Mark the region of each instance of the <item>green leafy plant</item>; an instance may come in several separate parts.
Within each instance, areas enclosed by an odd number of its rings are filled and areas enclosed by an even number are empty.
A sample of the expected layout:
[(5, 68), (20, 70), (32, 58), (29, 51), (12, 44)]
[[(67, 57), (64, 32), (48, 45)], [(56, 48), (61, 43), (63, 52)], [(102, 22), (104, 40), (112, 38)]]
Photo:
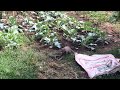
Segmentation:
[(114, 11), (112, 15), (110, 16), (109, 21), (113, 23), (115, 23), (115, 22), (120, 20), (120, 11)]
[(10, 16), (9, 18), (9, 22), (10, 26), (6, 26), (5, 28), (5, 25), (2, 31), (0, 31), (0, 46), (3, 48), (16, 48), (21, 45), (25, 43), (26, 40), (27, 42), (27, 39), (24, 34), (23, 34), (21, 29), (19, 28), (18, 27), (17, 23), (15, 19), (15, 18)]
[(74, 43), (78, 42), (78, 45), (87, 46), (91, 45), (91, 47), (95, 45), (98, 40), (98, 39), (102, 39), (103, 40), (105, 36), (104, 32), (102, 32), (96, 27), (94, 27), (93, 23), (92, 23), (88, 21), (84, 22), (85, 21), (79, 21), (73, 17), (71, 16), (66, 15), (64, 12), (54, 11), (41, 11), (39, 12), (38, 13), (40, 18), (37, 23), (36, 23), (34, 27), (37, 27), (32, 31), (36, 32), (36, 38), (37, 38), (41, 41), (39, 42), (44, 42), (44, 43), (49, 45), (51, 46), (55, 46), (59, 48), (61, 48), (61, 45), (59, 36), (59, 32), (63, 31), (62, 32), (62, 37), (63, 37), (67, 40), (69, 40), (73, 42)]
[(13, 26), (11, 25), (16, 25), (17, 24), (16, 19), (15, 17), (11, 16), (10, 16), (8, 20), (10, 25)]

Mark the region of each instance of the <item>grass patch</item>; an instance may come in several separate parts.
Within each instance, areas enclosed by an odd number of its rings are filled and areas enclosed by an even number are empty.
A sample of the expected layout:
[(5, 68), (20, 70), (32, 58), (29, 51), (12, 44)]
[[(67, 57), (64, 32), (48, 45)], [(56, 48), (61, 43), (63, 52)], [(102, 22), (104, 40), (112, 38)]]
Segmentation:
[(109, 19), (112, 14), (109, 10), (109, 12), (103, 11), (78, 11), (77, 14), (78, 12), (79, 16), (83, 16), (93, 20), (95, 20), (99, 22), (104, 22), (109, 21)]
[(108, 12), (102, 11), (89, 11), (87, 14), (87, 16), (91, 19), (95, 20), (99, 22), (105, 22), (109, 21), (110, 14)]
[(67, 60), (69, 62), (73, 62), (74, 58), (74, 55), (70, 54), (66, 54), (64, 57), (64, 60)]
[(78, 72), (84, 71), (84, 70), (75, 60), (75, 55), (71, 54), (67, 54), (67, 56), (66, 54), (64, 58), (63, 58), (65, 62), (67, 62), (68, 63), (70, 67), (72, 67)]
[(11, 50), (7, 49), (5, 50), (0, 52), (0, 78), (3, 79), (33, 79), (37, 78), (37, 66), (36, 68), (35, 64), (39, 58), (38, 59), (38, 54), (36, 54), (32, 49), (28, 49), (30, 50), (24, 51), (19, 49)]
[(114, 49), (106, 52), (106, 53), (114, 55), (116, 58), (120, 58), (120, 48), (116, 48)]

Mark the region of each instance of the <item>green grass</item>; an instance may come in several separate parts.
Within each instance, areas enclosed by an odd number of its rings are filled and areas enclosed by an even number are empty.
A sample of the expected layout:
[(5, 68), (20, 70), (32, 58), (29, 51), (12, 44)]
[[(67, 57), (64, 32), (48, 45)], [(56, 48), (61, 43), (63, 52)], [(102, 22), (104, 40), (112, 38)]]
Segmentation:
[(31, 49), (30, 49), (26, 51), (21, 50), (21, 49), (12, 50), (6, 49), (8, 50), (1, 51), (0, 54), (0, 78), (3, 79), (33, 79), (37, 78), (37, 66), (36, 68), (35, 64), (39, 58), (38, 59), (38, 54), (37, 54)]
[(109, 14), (107, 12), (101, 11), (95, 11), (97, 12), (93, 11), (89, 11), (88, 16), (92, 19), (94, 19), (100, 22), (105, 22), (109, 20)]
[(82, 15), (88, 17), (90, 19), (94, 20), (98, 22), (105, 22), (109, 21), (110, 15), (111, 17), (111, 12), (101, 11), (82, 11), (78, 12), (80, 16)]
[(116, 48), (114, 49), (106, 52), (106, 53), (114, 55), (116, 58), (120, 58), (120, 48)]

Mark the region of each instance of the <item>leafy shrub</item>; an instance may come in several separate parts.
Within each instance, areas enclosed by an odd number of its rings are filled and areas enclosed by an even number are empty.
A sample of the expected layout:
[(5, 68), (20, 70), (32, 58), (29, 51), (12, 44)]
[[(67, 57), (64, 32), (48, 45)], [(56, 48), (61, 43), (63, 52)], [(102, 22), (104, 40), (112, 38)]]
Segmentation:
[(24, 41), (28, 41), (28, 40), (22, 32), (21, 34), (22, 30), (20, 28), (19, 29), (15, 18), (11, 16), (9, 18), (9, 25), (3, 25), (3, 29), (4, 30), (0, 31), (0, 46), (4, 48), (13, 48), (17, 47), (22, 44), (26, 42)]
[(80, 45), (88, 46), (89, 45), (95, 45), (98, 40), (99, 42), (99, 39), (104, 39), (105, 35), (103, 31), (102, 33), (97, 27), (93, 27), (93, 24), (91, 22), (87, 22), (79, 21), (73, 17), (69, 16), (67, 16), (64, 12), (54, 11), (44, 11), (46, 12), (41, 11), (39, 12), (38, 13), (40, 18), (37, 23), (36, 22), (34, 28), (36, 29), (32, 30), (36, 32), (36, 38), (39, 38), (40, 40), (40, 42), (45, 42), (43, 43), (53, 46), (57, 46), (55, 47), (61, 48), (61, 44), (59, 36), (59, 32), (62, 31), (62, 38), (63, 36), (66, 40), (70, 40), (74, 43), (76, 43), (76, 42)]
[(120, 11), (114, 11), (112, 15), (111, 17), (110, 15), (109, 21), (113, 23), (120, 20)]

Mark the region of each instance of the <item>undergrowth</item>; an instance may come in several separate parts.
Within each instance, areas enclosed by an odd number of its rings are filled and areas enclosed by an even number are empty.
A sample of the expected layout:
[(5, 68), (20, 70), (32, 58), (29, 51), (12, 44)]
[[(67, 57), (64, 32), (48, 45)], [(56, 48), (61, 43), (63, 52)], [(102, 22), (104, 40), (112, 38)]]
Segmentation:
[(38, 59), (39, 59), (38, 54), (37, 54), (33, 51), (35, 50), (29, 49), (26, 51), (24, 51), (20, 49), (16, 49), (12, 50), (7, 49), (5, 50), (0, 52), (0, 78), (3, 79), (33, 79), (37, 78), (37, 67), (34, 65), (36, 64)]
[[(33, 25), (34, 29), (31, 30), (31, 28), (29, 31), (35, 32), (36, 37), (39, 41), (45, 43), (43, 44), (51, 46), (53, 47), (62, 48), (62, 44), (64, 43), (60, 42), (63, 40), (59, 37), (62, 37), (67, 40), (75, 44), (79, 47), (79, 46), (83, 46), (92, 50), (94, 50), (98, 44), (100, 42), (98, 41), (104, 41), (105, 39), (105, 33), (99, 30), (99, 28), (95, 27), (94, 26), (92, 22), (86, 21), (80, 21), (71, 16), (66, 15), (66, 13), (55, 11), (50, 11), (46, 12), (40, 11), (42, 12), (38, 12), (40, 18), (36, 24)], [(103, 43), (105, 42), (101, 42)]]

